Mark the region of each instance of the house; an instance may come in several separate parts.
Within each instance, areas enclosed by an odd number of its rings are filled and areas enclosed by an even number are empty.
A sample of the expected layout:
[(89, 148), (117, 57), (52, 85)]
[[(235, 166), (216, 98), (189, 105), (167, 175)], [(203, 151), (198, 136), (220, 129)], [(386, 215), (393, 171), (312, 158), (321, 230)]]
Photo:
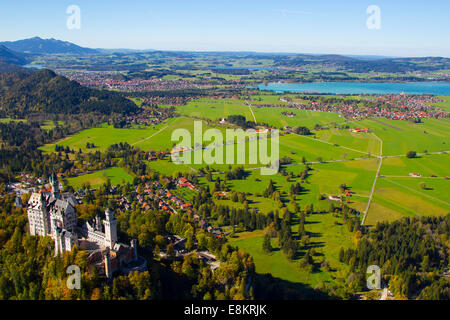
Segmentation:
[(192, 204), (188, 203), (181, 205), (181, 208), (184, 209), (191, 207), (192, 207)]
[(367, 128), (355, 128), (351, 129), (352, 134), (353, 133), (357, 133), (364, 132), (366, 133), (369, 132), (369, 129)]

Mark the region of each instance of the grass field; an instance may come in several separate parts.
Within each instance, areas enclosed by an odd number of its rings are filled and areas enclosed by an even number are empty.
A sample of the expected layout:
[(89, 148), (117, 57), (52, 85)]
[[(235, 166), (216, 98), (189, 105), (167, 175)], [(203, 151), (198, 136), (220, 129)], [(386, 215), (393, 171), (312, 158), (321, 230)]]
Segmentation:
[[(344, 119), (335, 113), (331, 113), (312, 111), (279, 108), (261, 107), (250, 107), (245, 104), (245, 100), (229, 99), (222, 99), (218, 100), (212, 99), (197, 99), (184, 106), (177, 106), (176, 108), (179, 113), (184, 116), (209, 119), (214, 121), (219, 119), (228, 117), (230, 115), (242, 115), (246, 117), (247, 121), (254, 121), (253, 113), (257, 122), (265, 123), (278, 128), (282, 128), (285, 126), (304, 126), (312, 128), (317, 124), (323, 125), (344, 122)], [(262, 96), (261, 101), (249, 101), (252, 105), (273, 104), (287, 104), (279, 101), (280, 96)], [(281, 114), (287, 111), (297, 114), (293, 117), (288, 117)]]
[[(270, 254), (264, 253), (262, 249), (263, 236), (261, 231), (256, 231), (252, 233), (245, 233), (241, 236), (235, 239), (231, 239), (231, 245), (236, 246), (251, 254), (254, 260), (256, 268), (256, 272), (261, 274), (270, 273), (275, 277), (295, 283), (305, 283), (309, 284), (313, 287), (321, 281), (333, 281), (331, 275), (337, 276), (337, 271), (325, 272), (322, 271), (309, 273), (299, 268), (298, 263), (306, 248), (302, 248), (301, 253), (293, 261), (289, 261), (279, 249), (276, 239), (272, 239), (272, 246), (275, 250)], [(332, 214), (316, 214), (307, 216), (305, 226), (306, 230), (312, 239), (311, 246), (314, 247), (317, 254), (314, 258), (314, 262), (318, 264), (325, 259), (329, 261), (332, 270), (343, 269), (348, 268), (344, 264), (340, 263), (338, 257), (340, 248), (345, 247), (349, 248), (354, 247), (351, 233), (347, 231), (344, 225), (335, 224), (335, 221), (341, 223), (340, 219), (332, 216)], [(295, 234), (297, 229), (297, 225), (293, 225), (292, 228)]]
[[(170, 141), (173, 130), (181, 128), (193, 132), (194, 124), (194, 119), (184, 118), (172, 118), (165, 122), (152, 127), (142, 128), (135, 128), (117, 129), (112, 126), (103, 125), (102, 127), (84, 130), (72, 136), (66, 138), (55, 143), (41, 147), (44, 152), (53, 152), (56, 145), (69, 146), (77, 151), (80, 147), (84, 151), (88, 151), (105, 150), (108, 146), (122, 142), (126, 142), (133, 146), (138, 147), (143, 150), (170, 150), (174, 142)], [(92, 149), (85, 149), (88, 142), (92, 143), (97, 147)], [(209, 129), (207, 125), (203, 124), (204, 129)]]
[(72, 178), (67, 178), (67, 183), (71, 186), (76, 190), (81, 187), (84, 183), (88, 183), (94, 188), (98, 187), (103, 184), (110, 178), (111, 185), (123, 184), (128, 182), (132, 183), (133, 177), (122, 168), (118, 167), (111, 168), (80, 176)]
[(367, 127), (377, 136), (383, 141), (383, 155), (404, 155), (409, 151), (415, 151), (419, 153), (426, 151), (431, 152), (437, 152), (450, 149), (450, 120), (446, 119), (441, 120), (431, 119), (424, 119), (422, 123), (417, 124), (406, 121), (399, 121), (383, 119), (376, 119), (372, 120), (366, 120), (355, 123), (351, 123), (353, 127)]

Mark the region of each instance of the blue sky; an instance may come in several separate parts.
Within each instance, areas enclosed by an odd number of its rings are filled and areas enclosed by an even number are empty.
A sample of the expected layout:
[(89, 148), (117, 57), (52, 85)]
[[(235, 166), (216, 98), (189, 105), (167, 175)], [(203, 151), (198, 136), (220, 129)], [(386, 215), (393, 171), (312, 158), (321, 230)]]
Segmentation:
[[(19, 0), (9, 1), (3, 0), (0, 9), (0, 41), (14, 40), (36, 36), (66, 40), (83, 46), (102, 48), (163, 49), (167, 50), (288, 52), (311, 53), (366, 54), (397, 56), (450, 56), (450, 1), (446, 0), (313, 0), (221, 0), (158, 0), (69, 0)], [(381, 30), (369, 30), (365, 24), (369, 16), (365, 11), (369, 5), (378, 5), (381, 10)], [(69, 30), (66, 26), (68, 15), (66, 10), (69, 5), (78, 5), (81, 10), (81, 30)]]

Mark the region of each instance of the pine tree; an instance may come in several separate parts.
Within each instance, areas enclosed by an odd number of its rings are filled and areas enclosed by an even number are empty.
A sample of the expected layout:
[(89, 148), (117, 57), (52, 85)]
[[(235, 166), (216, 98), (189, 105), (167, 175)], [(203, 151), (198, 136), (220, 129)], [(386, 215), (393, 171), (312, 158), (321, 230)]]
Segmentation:
[(272, 252), (273, 248), (272, 250), (271, 242), (269, 234), (266, 233), (264, 237), (263, 246), (263, 251), (268, 254), (268, 253)]

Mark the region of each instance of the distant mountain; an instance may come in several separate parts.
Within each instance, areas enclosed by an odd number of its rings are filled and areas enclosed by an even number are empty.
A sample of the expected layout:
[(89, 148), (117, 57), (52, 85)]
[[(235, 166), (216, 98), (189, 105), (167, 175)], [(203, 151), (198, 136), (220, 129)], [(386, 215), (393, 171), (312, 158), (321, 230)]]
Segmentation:
[(56, 75), (54, 72), (47, 69), (41, 69), (30, 74), (20, 73), (6, 73), (0, 74), (0, 111), (10, 116), (15, 116), (22, 117), (31, 112), (57, 113), (60, 114), (75, 114), (93, 112), (109, 115), (113, 113), (122, 114), (127, 114), (135, 112), (138, 108), (132, 101), (125, 98), (119, 93), (108, 91), (87, 88), (82, 86), (75, 81), (71, 81), (64, 77)]
[(0, 45), (0, 61), (1, 63), (5, 63), (19, 65), (23, 65), (27, 63), (22, 53), (14, 52), (6, 47), (2, 45)]
[(446, 70), (450, 69), (450, 59), (441, 57), (407, 58), (397, 58), (367, 59), (338, 55), (320, 55), (316, 56), (310, 55), (300, 55), (293, 56), (279, 56), (274, 59), (276, 67), (297, 67), (314, 66), (321, 67), (325, 64), (331, 67), (338, 68), (342, 70), (359, 73), (378, 72), (401, 73), (417, 71), (426, 71)]
[(127, 49), (123, 48), (113, 49), (108, 49), (96, 48), (98, 49), (93, 49), (100, 53), (107, 54), (117, 54), (115, 53), (124, 54), (143, 53), (151, 52), (155, 52), (157, 50), (149, 49), (144, 50), (140, 49)]
[(78, 55), (95, 54), (99, 53), (97, 50), (78, 46), (70, 42), (63, 41), (54, 39), (43, 39), (39, 37), (35, 37), (33, 38), (15, 41), (0, 42), (0, 44), (6, 47), (11, 50), (23, 53), (36, 54), (73, 54)]

